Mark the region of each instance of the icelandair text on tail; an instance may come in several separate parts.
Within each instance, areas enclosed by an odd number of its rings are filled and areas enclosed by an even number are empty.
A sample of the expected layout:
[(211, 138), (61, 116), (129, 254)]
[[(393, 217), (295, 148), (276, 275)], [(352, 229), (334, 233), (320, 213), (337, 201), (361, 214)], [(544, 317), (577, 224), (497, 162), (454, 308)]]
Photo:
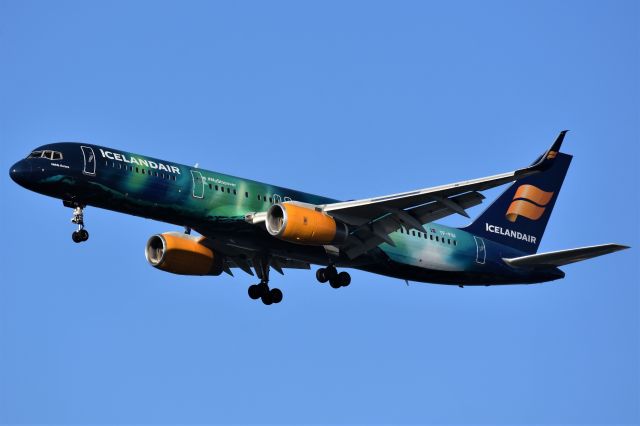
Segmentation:
[(485, 222), (486, 227), (486, 231), (489, 232), (507, 236), (513, 238), (526, 241), (535, 244), (536, 242), (536, 237), (516, 231), (509, 229), (507, 229), (486, 223)]

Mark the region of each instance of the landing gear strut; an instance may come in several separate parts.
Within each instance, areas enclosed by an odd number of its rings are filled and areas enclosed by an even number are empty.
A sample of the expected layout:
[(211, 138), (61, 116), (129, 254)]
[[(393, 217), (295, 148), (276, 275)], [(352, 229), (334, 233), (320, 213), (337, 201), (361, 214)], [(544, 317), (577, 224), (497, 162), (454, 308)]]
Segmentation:
[(72, 240), (76, 243), (87, 241), (89, 237), (88, 231), (84, 229), (84, 216), (83, 214), (84, 206), (80, 205), (75, 205), (71, 222), (77, 225), (78, 229), (72, 233)]
[(324, 283), (329, 282), (331, 287), (335, 289), (348, 286), (351, 282), (351, 276), (346, 272), (338, 272), (333, 265), (330, 265), (325, 268), (321, 268), (316, 271), (316, 278), (320, 283)]
[(270, 267), (268, 258), (259, 258), (254, 260), (255, 270), (261, 280), (260, 283), (249, 286), (248, 291), (249, 297), (254, 300), (260, 299), (266, 305), (277, 304), (281, 302), (283, 298), (283, 294), (281, 290), (277, 288), (270, 288), (268, 284), (269, 282), (269, 273)]

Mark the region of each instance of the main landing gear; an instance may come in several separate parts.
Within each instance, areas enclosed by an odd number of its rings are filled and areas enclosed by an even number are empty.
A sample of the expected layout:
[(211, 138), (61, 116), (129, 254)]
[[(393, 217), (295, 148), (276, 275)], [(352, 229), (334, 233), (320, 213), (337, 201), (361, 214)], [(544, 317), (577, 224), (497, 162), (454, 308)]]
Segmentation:
[(268, 284), (269, 282), (269, 258), (263, 258), (254, 260), (255, 270), (261, 280), (260, 283), (249, 286), (248, 291), (249, 297), (254, 300), (260, 299), (266, 305), (277, 304), (281, 302), (283, 298), (283, 294), (281, 290), (277, 288), (270, 288)]
[(333, 265), (330, 265), (325, 268), (321, 268), (316, 271), (316, 278), (320, 283), (324, 283), (329, 282), (331, 287), (335, 289), (342, 287), (347, 287), (351, 283), (351, 279), (350, 275), (346, 272), (338, 272)]
[(77, 225), (78, 229), (72, 233), (72, 240), (76, 243), (87, 241), (89, 237), (89, 233), (84, 227), (84, 217), (83, 212), (84, 206), (80, 205), (75, 205), (71, 222)]

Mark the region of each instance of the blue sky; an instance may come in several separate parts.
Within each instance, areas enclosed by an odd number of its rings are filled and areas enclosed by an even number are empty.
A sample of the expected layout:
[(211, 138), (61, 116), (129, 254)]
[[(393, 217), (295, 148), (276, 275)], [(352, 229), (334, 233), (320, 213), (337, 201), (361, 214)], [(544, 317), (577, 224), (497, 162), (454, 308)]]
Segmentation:
[[(0, 180), (4, 242), (0, 247), (0, 423), (599, 423), (640, 423), (639, 219), (638, 170), (640, 136), (640, 14), (638, 2), (142, 2), (0, 1), (0, 6), (0, 166), (4, 170), (36, 146), (59, 140), (85, 141), (345, 199), (381, 195), (507, 171), (530, 163), (565, 128), (571, 129), (564, 148), (575, 156), (540, 249), (546, 251), (607, 242), (630, 244), (633, 249), (567, 267), (565, 280), (543, 285), (469, 288), (414, 284), (354, 271), (350, 288), (337, 290), (317, 284), (312, 271), (290, 272), (272, 281), (286, 293), (284, 303), (269, 308), (248, 299), (245, 288), (255, 280), (249, 276), (194, 278), (165, 274), (146, 265), (142, 250), (149, 235), (176, 229), (169, 225), (91, 208), (86, 211), (90, 242), (79, 246), (71, 242), (70, 212), (58, 201), (27, 192), (6, 178)], [(448, 218), (444, 223), (463, 226), (464, 219)]]

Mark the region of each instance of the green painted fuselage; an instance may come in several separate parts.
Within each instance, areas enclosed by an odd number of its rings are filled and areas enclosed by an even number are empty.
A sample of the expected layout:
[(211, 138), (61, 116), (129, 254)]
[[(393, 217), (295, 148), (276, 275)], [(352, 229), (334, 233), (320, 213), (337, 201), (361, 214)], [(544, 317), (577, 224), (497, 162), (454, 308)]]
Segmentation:
[(69, 202), (98, 207), (191, 228), (206, 236), (220, 246), (265, 253), (321, 265), (332, 263), (338, 266), (351, 267), (411, 281), (466, 285), (480, 285), (542, 282), (564, 277), (561, 270), (532, 271), (510, 268), (501, 259), (524, 254), (508, 246), (475, 236), (462, 230), (433, 223), (425, 224), (426, 233), (402, 229), (389, 235), (396, 246), (384, 244), (353, 260), (341, 254), (328, 253), (325, 247), (302, 245), (281, 241), (267, 233), (263, 226), (250, 224), (244, 218), (249, 213), (266, 211), (272, 204), (291, 200), (318, 205), (336, 202), (332, 199), (290, 189), (96, 145), (73, 143), (56, 143), (43, 146), (37, 150), (54, 150), (62, 153), (62, 159), (30, 158), (19, 161), (14, 167), (20, 177), (11, 176), (21, 185), (31, 190)]

